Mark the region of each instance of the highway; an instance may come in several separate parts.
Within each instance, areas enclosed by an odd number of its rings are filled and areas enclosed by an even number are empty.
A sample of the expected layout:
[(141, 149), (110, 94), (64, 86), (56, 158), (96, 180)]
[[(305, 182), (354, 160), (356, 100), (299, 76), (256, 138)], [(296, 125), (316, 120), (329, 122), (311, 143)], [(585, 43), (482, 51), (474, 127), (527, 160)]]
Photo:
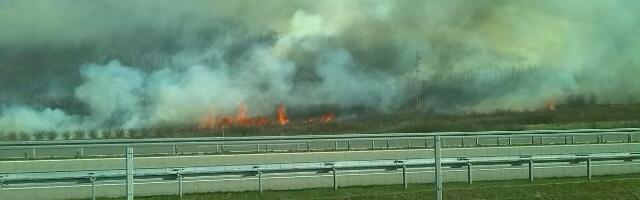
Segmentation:
[[(411, 149), (409, 150), (390, 150), (323, 152), (273, 153), (228, 155), (137, 157), (134, 162), (137, 169), (222, 166), (297, 163), (381, 160), (400, 160), (433, 158), (433, 150)], [(443, 157), (448, 158), (483, 156), (516, 156), (550, 154), (583, 154), (635, 152), (640, 149), (640, 144), (601, 144), (489, 147), (451, 148), (443, 149)], [(21, 172), (55, 172), (93, 170), (123, 170), (124, 158), (103, 158), (98, 159), (33, 160), (29, 161), (10, 161), (0, 162), (3, 173)], [(20, 199), (50, 199), (89, 198), (90, 184), (87, 179), (74, 181), (29, 183), (6, 185), (3, 189), (2, 196), (7, 199), (17, 199), (12, 197), (20, 197)], [(183, 180), (184, 192), (244, 191), (257, 189), (257, 176), (230, 174), (228, 175), (194, 176), (185, 176)], [(271, 173), (262, 175), (264, 190), (279, 189), (296, 189), (320, 187), (332, 187), (332, 173), (321, 173), (313, 172), (281, 173)], [(347, 170), (338, 172), (339, 186), (383, 184), (402, 184), (402, 170), (370, 169), (368, 170)], [(528, 165), (515, 166), (508, 164), (473, 167), (473, 181), (490, 180), (524, 179), (528, 177)], [(163, 176), (140, 179), (136, 179), (136, 195), (177, 194), (178, 188), (177, 180)], [(541, 163), (535, 165), (535, 177), (574, 176), (586, 176), (585, 163)], [(606, 161), (594, 162), (592, 167), (593, 175), (618, 174), (640, 172), (640, 162), (634, 161)], [(124, 192), (123, 180), (97, 179), (97, 196), (121, 197)], [(433, 181), (433, 167), (416, 167), (407, 169), (408, 183), (427, 183)], [(467, 172), (465, 168), (444, 167), (445, 181), (467, 181)]]
[[(203, 192), (273, 190), (332, 187), (335, 179), (337, 186), (403, 184), (403, 171), (395, 161), (420, 162), (434, 158), (433, 143), (428, 136), (413, 135), (397, 138), (382, 134), (374, 138), (352, 137), (336, 139), (321, 138), (317, 140), (302, 138), (284, 141), (279, 137), (252, 143), (237, 137), (240, 143), (212, 141), (198, 142), (172, 141), (158, 145), (113, 145), (113, 141), (101, 141), (97, 148), (89, 141), (74, 141), (66, 145), (59, 142), (27, 144), (0, 144), (4, 156), (12, 151), (23, 153), (25, 146), (30, 150), (37, 149), (39, 160), (10, 160), (0, 161), (0, 181), (5, 181), (0, 190), (0, 199), (67, 199), (90, 198), (92, 187), (89, 176), (72, 179), (37, 181), (28, 181), (28, 177), (36, 177), (42, 175), (57, 176), (62, 174), (93, 173), (99, 176), (95, 181), (96, 195), (100, 197), (122, 197), (125, 193), (124, 180), (115, 176), (109, 178), (108, 174), (121, 173), (124, 169), (124, 159), (121, 155), (125, 146), (134, 146), (136, 155), (134, 163), (136, 171), (135, 195), (153, 195), (178, 194), (181, 188), (184, 193)], [(444, 163), (443, 173), (445, 182), (459, 181), (468, 182), (468, 168), (460, 165), (446, 165), (446, 163), (470, 160), (474, 162), (491, 157), (498, 159), (519, 160), (536, 157), (536, 163), (532, 165), (535, 178), (570, 176), (586, 176), (588, 167), (592, 175), (640, 173), (640, 162), (634, 158), (640, 150), (640, 144), (636, 139), (637, 130), (618, 132), (608, 130), (599, 132), (540, 134), (531, 133), (502, 135), (478, 134), (443, 137), (445, 146), (441, 150)], [(518, 162), (493, 163), (489, 165), (475, 164), (471, 167), (473, 181), (492, 180), (529, 179), (529, 165)], [(408, 184), (433, 182), (434, 173), (431, 165), (407, 165), (405, 172)], [(77, 159), (52, 159), (47, 157), (56, 153), (53, 149), (63, 152), (83, 148), (85, 156)], [(251, 173), (230, 173), (229, 169), (265, 169), (286, 168), (286, 166), (297, 166), (298, 171), (267, 171), (263, 174)], [(619, 155), (632, 155), (632, 157), (613, 160), (594, 160), (589, 165), (582, 159), (592, 155)], [(334, 178), (333, 170), (298, 170), (306, 167), (321, 166), (329, 162), (338, 167)], [(549, 162), (539, 162), (541, 156), (566, 158), (578, 156), (580, 160)], [(360, 163), (373, 168), (342, 168), (340, 163)], [(188, 174), (193, 169), (199, 170), (222, 169), (211, 173)], [(396, 167), (377, 168), (372, 166), (392, 162)], [(203, 149), (216, 149), (220, 152), (207, 155)], [(149, 152), (155, 149), (163, 149), (157, 156)], [(177, 144), (180, 151), (174, 155), (172, 146)], [(178, 169), (187, 170), (179, 177), (175, 174)], [(144, 173), (157, 174), (158, 170), (164, 175), (143, 176)], [(104, 155), (109, 157), (94, 157), (90, 155)], [(226, 151), (220, 150), (224, 144)], [(310, 148), (306, 149), (307, 142)]]

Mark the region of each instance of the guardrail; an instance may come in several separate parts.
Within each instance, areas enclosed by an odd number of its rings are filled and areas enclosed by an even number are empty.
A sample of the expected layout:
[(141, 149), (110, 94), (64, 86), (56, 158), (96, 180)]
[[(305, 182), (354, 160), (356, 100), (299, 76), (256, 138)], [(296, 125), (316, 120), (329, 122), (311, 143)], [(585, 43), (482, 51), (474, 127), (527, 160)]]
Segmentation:
[[(440, 151), (444, 138), (463, 138), (467, 137), (482, 138), (514, 138), (557, 137), (568, 137), (588, 135), (597, 137), (597, 142), (603, 142), (604, 134), (615, 134), (628, 136), (626, 142), (634, 142), (632, 134), (640, 133), (640, 129), (629, 128), (627, 129), (595, 129), (561, 130), (512, 131), (468, 132), (424, 133), (405, 133), (303, 136), (291, 136), (285, 137), (279, 136), (236, 138), (187, 138), (112, 140), (62, 141), (36, 141), (9, 143), (0, 143), (0, 149), (40, 148), (97, 147), (126, 147), (126, 170), (118, 170), (55, 172), (21, 173), (10, 173), (0, 174), (0, 199), (2, 195), (2, 184), (38, 182), (56, 180), (68, 181), (87, 180), (92, 182), (92, 195), (95, 199), (95, 180), (100, 179), (126, 179), (127, 198), (133, 199), (133, 186), (134, 176), (139, 178), (149, 176), (172, 176), (179, 180), (180, 195), (182, 196), (182, 176), (190, 176), (236, 174), (246, 174), (257, 177), (261, 180), (262, 173), (313, 171), (332, 172), (334, 181), (334, 189), (338, 188), (336, 174), (340, 170), (377, 169), (384, 168), (403, 169), (403, 180), (406, 188), (406, 167), (433, 167), (435, 171), (436, 199), (442, 199), (442, 166), (468, 167), (468, 182), (472, 182), (471, 165), (492, 165), (507, 164), (518, 165), (529, 164), (529, 180), (534, 181), (533, 163), (566, 162), (586, 162), (587, 177), (591, 177), (591, 162), (607, 160), (629, 160), (640, 159), (640, 153), (633, 152), (623, 153), (545, 155), (523, 156), (495, 156), (459, 158), (442, 158)], [(133, 168), (133, 148), (149, 146), (166, 145), (190, 145), (213, 144), (223, 145), (240, 144), (287, 144), (305, 142), (352, 141), (399, 140), (407, 140), (411, 139), (425, 139), (425, 148), (429, 148), (426, 143), (427, 138), (433, 142), (434, 159), (383, 160), (328, 162), (268, 164), (260, 165), (240, 165), (174, 168), (138, 169)], [(262, 191), (261, 181), (257, 190)]]
[(608, 133), (627, 134), (640, 132), (640, 128), (617, 128), (615, 129), (584, 129), (562, 130), (539, 130), (517, 131), (494, 131), (472, 132), (447, 132), (425, 133), (392, 133), (370, 134), (317, 135), (279, 136), (230, 137), (206, 137), (184, 138), (162, 138), (140, 139), (114, 139), (92, 140), (71, 140), (49, 141), (30, 141), (0, 142), (0, 149), (29, 148), (83, 147), (84, 146), (99, 147), (151, 146), (162, 145), (183, 145), (202, 144), (206, 145), (213, 144), (265, 144), (302, 143), (310, 141), (347, 141), (409, 139), (421, 139), (430, 138), (437, 135), (444, 137), (477, 137), (481, 138), (494, 137), (499, 137), (503, 138), (512, 136), (525, 137), (551, 135), (555, 137), (564, 136), (591, 135)]
[[(407, 185), (407, 168), (430, 167), (437, 167), (436, 159), (409, 159), (407, 160), (376, 160), (302, 163), (268, 164), (252, 165), (238, 165), (195, 167), (140, 169), (133, 170), (132, 176), (139, 178), (164, 176), (178, 181), (179, 195), (183, 196), (183, 185), (181, 180), (183, 176), (208, 176), (217, 175), (240, 174), (246, 176), (258, 176), (258, 186), (257, 190), (261, 192), (264, 185), (261, 178), (262, 174), (272, 173), (301, 172), (316, 171), (320, 173), (332, 173), (334, 189), (338, 189), (338, 180), (336, 174), (340, 171), (371, 169), (402, 170), (402, 178), (405, 189)], [(530, 182), (534, 180), (534, 163), (557, 163), (566, 162), (574, 164), (584, 162), (586, 175), (591, 180), (591, 162), (615, 160), (631, 161), (640, 158), (640, 153), (602, 153), (600, 154), (578, 154), (523, 156), (501, 156), (446, 158), (440, 159), (440, 165), (458, 168), (467, 167), (468, 184), (473, 183), (472, 166), (509, 164), (514, 165), (528, 165)], [(87, 181), (92, 182), (92, 198), (95, 199), (96, 181), (102, 179), (117, 180), (125, 180), (129, 174), (124, 170), (73, 171), (59, 172), (18, 173), (0, 174), (0, 182), (5, 185), (16, 183), (52, 181), (66, 181), (70, 182)]]
[[(417, 133), (354, 134), (336, 135), (273, 136), (243, 137), (216, 137), (194, 138), (169, 138), (80, 140), (38, 141), (0, 142), (0, 150), (25, 150), (25, 157), (36, 157), (36, 149), (56, 149), (73, 148), (77, 149), (76, 157), (84, 157), (84, 148), (133, 147), (171, 147), (167, 154), (175, 155), (189, 152), (180, 152), (180, 147), (204, 145), (216, 146), (215, 150), (210, 150), (214, 153), (262, 152), (269, 151), (269, 147), (280, 145), (294, 144), (295, 148), (287, 149), (291, 151), (323, 151), (350, 150), (359, 149), (351, 143), (356, 142), (368, 141), (370, 145), (359, 148), (372, 149), (411, 148), (432, 148), (428, 145), (433, 143), (433, 137), (437, 135), (441, 136), (448, 141), (443, 143), (443, 147), (458, 147), (490, 145), (542, 145), (549, 144), (549, 140), (555, 138), (562, 138), (561, 144), (577, 144), (575, 137), (586, 136), (594, 136), (589, 140), (581, 143), (636, 142), (634, 135), (640, 134), (640, 128), (618, 128), (616, 129), (592, 129), (558, 130), (503, 131), (463, 132)], [(231, 146), (244, 146), (242, 150), (233, 152), (224, 148)], [(404, 140), (409, 141), (399, 146), (390, 145), (390, 141), (397, 141)], [(422, 140), (425, 144), (415, 145), (411, 144), (412, 140)], [(527, 142), (516, 143), (512, 140), (527, 138)], [(488, 138), (496, 138), (492, 143), (480, 142)], [(318, 143), (334, 143), (334, 145), (321, 147)], [(337, 147), (339, 143), (346, 143), (346, 147), (342, 148)], [(376, 147), (376, 141), (387, 143), (383, 144), (378, 143)], [(468, 142), (469, 138), (476, 139)], [(313, 145), (319, 147), (314, 149)]]

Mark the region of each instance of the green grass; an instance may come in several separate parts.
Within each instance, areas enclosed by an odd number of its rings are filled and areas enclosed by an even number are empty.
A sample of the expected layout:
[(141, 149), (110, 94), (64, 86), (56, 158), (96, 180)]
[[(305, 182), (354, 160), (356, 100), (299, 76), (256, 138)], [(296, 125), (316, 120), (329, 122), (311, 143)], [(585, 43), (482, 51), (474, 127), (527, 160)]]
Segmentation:
[[(527, 180), (493, 181), (475, 182), (471, 185), (464, 183), (444, 183), (444, 199), (545, 199), (640, 199), (640, 174), (630, 174), (628, 175), (604, 176), (596, 176), (589, 182), (585, 177), (567, 178), (559, 178), (537, 179), (532, 183)], [(407, 190), (403, 189), (401, 185), (375, 186), (349, 187), (339, 188), (336, 192), (331, 188), (310, 189), (283, 191), (266, 191), (262, 194), (254, 192), (209, 193), (201, 194), (186, 194), (182, 200), (205, 200), (212, 199), (233, 200), (256, 199), (278, 200), (293, 199), (326, 199), (339, 200), (348, 199), (377, 200), (400, 199), (433, 199), (434, 195), (433, 184), (411, 184)], [(153, 197), (136, 197), (141, 200), (159, 200), (180, 199), (176, 196), (157, 196)]]

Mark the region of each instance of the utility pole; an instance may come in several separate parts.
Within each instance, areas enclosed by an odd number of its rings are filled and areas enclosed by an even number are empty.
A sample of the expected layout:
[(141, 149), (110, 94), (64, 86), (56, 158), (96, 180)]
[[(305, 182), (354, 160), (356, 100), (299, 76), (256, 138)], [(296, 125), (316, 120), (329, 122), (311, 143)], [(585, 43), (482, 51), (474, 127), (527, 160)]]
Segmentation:
[(422, 99), (421, 95), (422, 91), (422, 84), (421, 75), (420, 62), (422, 58), (421, 57), (419, 51), (416, 50), (416, 64), (415, 62), (416, 69), (415, 74), (416, 72), (417, 89), (416, 98), (416, 111), (420, 111), (422, 106), (421, 103)]

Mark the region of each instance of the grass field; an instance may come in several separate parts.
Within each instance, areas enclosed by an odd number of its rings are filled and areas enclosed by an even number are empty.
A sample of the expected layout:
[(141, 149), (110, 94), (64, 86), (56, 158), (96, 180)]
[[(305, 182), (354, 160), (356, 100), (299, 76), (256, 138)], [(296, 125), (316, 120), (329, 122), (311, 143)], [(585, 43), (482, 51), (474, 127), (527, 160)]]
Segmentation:
[[(244, 126), (228, 127), (224, 129), (225, 136), (278, 135), (321, 134), (407, 132), (469, 131), (510, 130), (555, 129), (604, 128), (635, 127), (640, 127), (640, 105), (586, 105), (576, 107), (560, 106), (554, 111), (541, 110), (523, 111), (498, 111), (491, 113), (438, 114), (430, 113), (371, 114), (351, 118), (343, 116), (338, 116), (338, 120), (332, 122), (311, 124), (301, 123), (291, 123), (285, 126)], [(198, 136), (221, 136), (223, 131), (221, 128), (206, 130), (186, 130), (178, 131), (184, 134)]]
[[(444, 199), (520, 199), (524, 200), (555, 199), (640, 199), (640, 174), (630, 174), (628, 175), (606, 176), (593, 177), (590, 182), (583, 177), (571, 178), (560, 178), (538, 179), (531, 183), (527, 180), (496, 181), (484, 182), (475, 182), (471, 185), (464, 183), (444, 183)], [(255, 192), (218, 193), (194, 194), (187, 194), (181, 199), (186, 200), (204, 200), (215, 199), (230, 200), (263, 199), (283, 200), (288, 199), (323, 199), (340, 200), (347, 199), (360, 200), (416, 199), (434, 199), (433, 184), (412, 184), (406, 190), (400, 185), (352, 187), (339, 188), (336, 192), (331, 188), (312, 189), (285, 191), (266, 191), (262, 194)], [(155, 197), (139, 197), (140, 200), (160, 200), (179, 199), (179, 196), (159, 196)]]
[(81, 130), (61, 132), (38, 132), (31, 134), (23, 132), (0, 132), (0, 141), (34, 140), (77, 139), (121, 138), (157, 138), (180, 137), (245, 136), (278, 135), (336, 134), (357, 133), (421, 132), (462, 131), (517, 130), (550, 129), (612, 128), (627, 128), (640, 127), (640, 104), (630, 105), (591, 105), (573, 106), (559, 105), (555, 111), (543, 110), (519, 111), (498, 111), (490, 113), (472, 113), (450, 114), (403, 112), (392, 114), (368, 113), (336, 115), (337, 119), (333, 121), (324, 123), (305, 123), (295, 118), (288, 124), (283, 126), (274, 124), (261, 126), (243, 125), (219, 126), (214, 128), (202, 129), (197, 128), (197, 124), (155, 127), (142, 129), (86, 130)]

